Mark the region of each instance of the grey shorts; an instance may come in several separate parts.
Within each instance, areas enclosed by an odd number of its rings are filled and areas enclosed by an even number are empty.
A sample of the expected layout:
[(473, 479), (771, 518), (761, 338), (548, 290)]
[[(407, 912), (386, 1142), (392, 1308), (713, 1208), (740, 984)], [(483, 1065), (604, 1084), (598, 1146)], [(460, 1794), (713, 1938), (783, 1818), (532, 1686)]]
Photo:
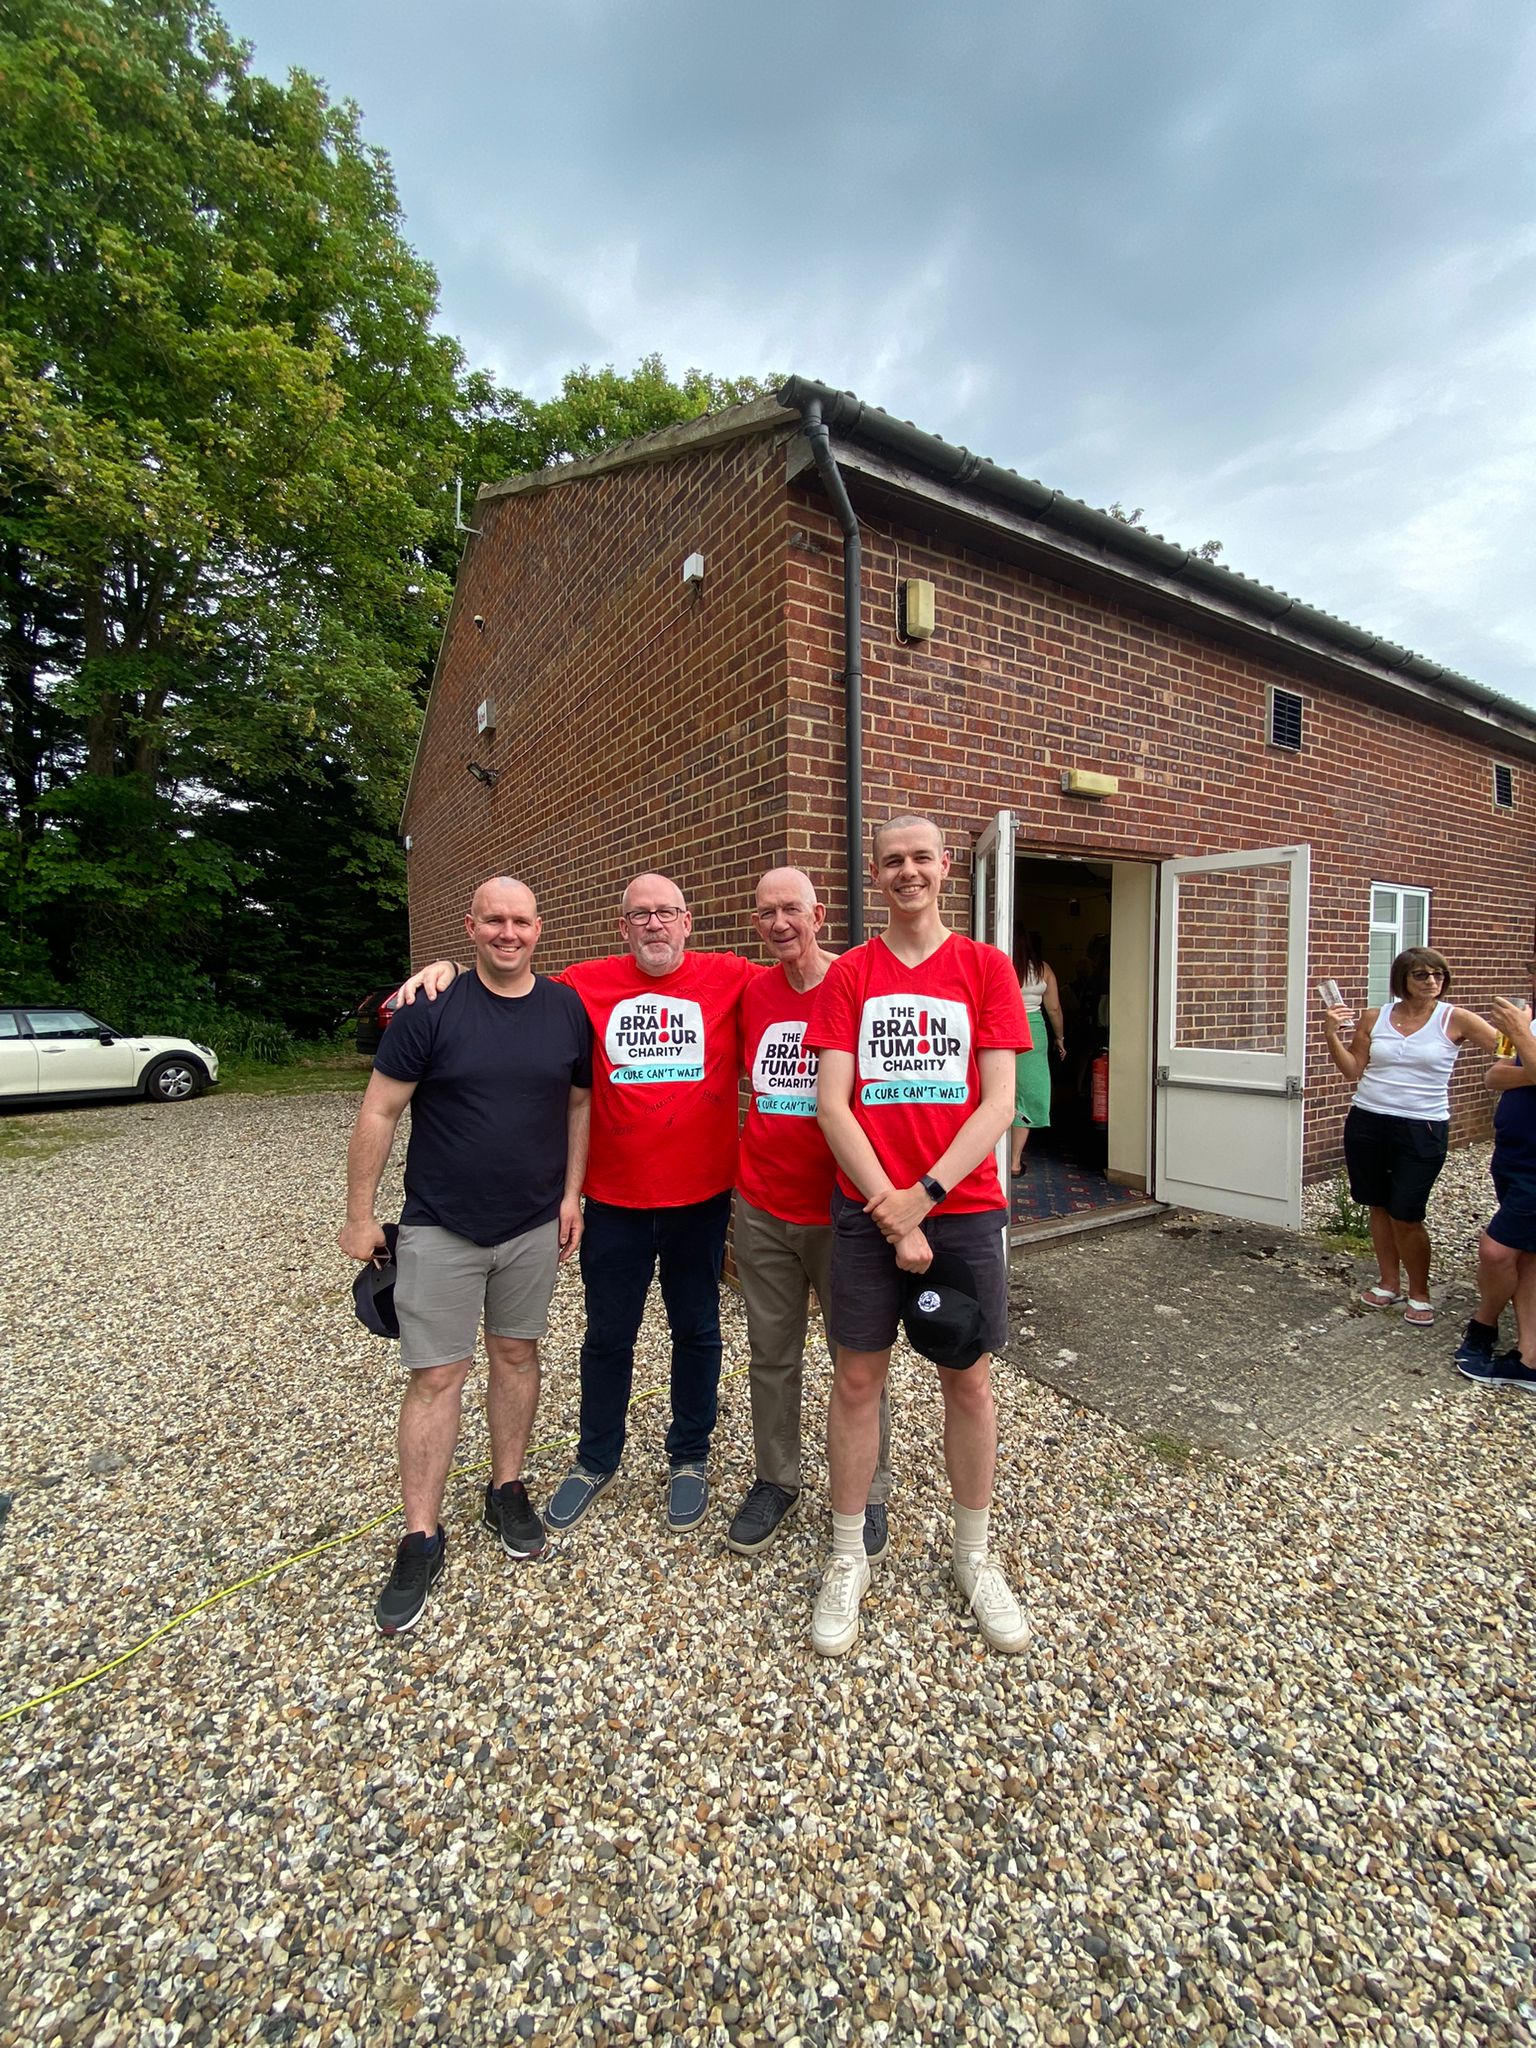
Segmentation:
[(549, 1306), (558, 1272), (559, 1222), (553, 1219), (498, 1245), (484, 1247), (437, 1226), (401, 1225), (396, 1254), (398, 1272), (394, 1297), (400, 1328), (402, 1365), (413, 1371), (472, 1358), (482, 1318), (487, 1334), (535, 1341), (547, 1332)]
[[(853, 1351), (876, 1352), (890, 1349), (897, 1335), (905, 1276), (897, 1266), (894, 1250), (862, 1207), (834, 1189), (832, 1200), (833, 1241), (831, 1259), (829, 1333), (835, 1343)], [(986, 1341), (993, 1352), (1007, 1343), (1007, 1278), (1003, 1247), (1004, 1209), (932, 1216), (921, 1226), (932, 1248), (954, 1254), (969, 1263), (976, 1282)]]

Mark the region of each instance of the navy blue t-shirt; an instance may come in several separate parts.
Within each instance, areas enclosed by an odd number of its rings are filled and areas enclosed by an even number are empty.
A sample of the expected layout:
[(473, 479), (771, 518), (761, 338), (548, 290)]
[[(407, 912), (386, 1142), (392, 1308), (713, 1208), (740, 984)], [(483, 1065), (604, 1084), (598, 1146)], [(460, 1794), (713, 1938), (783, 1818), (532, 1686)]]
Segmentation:
[(393, 1078), (415, 1083), (406, 1160), (403, 1223), (436, 1225), (483, 1246), (499, 1243), (556, 1218), (563, 1195), (568, 1153), (568, 1110), (570, 1089), (592, 1086), (591, 1026), (575, 992), (540, 975), (522, 998), (496, 995), (472, 971), (461, 975), (435, 1002), (420, 1000), (395, 1012), (375, 1056), (375, 1068)]
[(1517, 1183), (1527, 1191), (1528, 1199), (1536, 1200), (1536, 1085), (1508, 1089), (1499, 1094), (1494, 1113), (1494, 1147), (1490, 1167), (1500, 1199), (1504, 1199), (1505, 1188)]

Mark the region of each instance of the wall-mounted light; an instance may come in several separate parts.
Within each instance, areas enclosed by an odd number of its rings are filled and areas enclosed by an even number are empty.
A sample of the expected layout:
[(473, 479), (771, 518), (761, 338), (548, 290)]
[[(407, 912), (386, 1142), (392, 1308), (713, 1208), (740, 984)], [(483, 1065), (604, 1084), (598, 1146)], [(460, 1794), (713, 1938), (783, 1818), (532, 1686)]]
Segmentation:
[(935, 585), (927, 579), (906, 579), (899, 582), (897, 588), (897, 634), (902, 640), (917, 641), (929, 639), (935, 631)]
[(696, 590), (702, 587), (705, 574), (705, 565), (703, 553), (693, 552), (687, 556), (682, 568), (682, 578), (684, 585)]
[(1067, 769), (1062, 772), (1061, 781), (1062, 792), (1068, 795), (1091, 798), (1103, 798), (1118, 793), (1118, 778), (1092, 771), (1080, 769)]
[(500, 771), (486, 767), (475, 761), (469, 761), (466, 765), (471, 776), (484, 786), (489, 788), (494, 787), (500, 778)]
[(485, 619), (483, 615), (475, 614), (473, 620), (473, 624), (477, 632), (483, 633), (485, 626)]

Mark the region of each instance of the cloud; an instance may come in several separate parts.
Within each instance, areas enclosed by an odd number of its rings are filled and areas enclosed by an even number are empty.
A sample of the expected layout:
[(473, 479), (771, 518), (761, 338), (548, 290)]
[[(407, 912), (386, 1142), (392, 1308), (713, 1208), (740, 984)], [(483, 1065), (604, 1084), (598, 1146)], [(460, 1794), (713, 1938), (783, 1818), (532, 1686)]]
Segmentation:
[(511, 384), (542, 395), (577, 361), (628, 363), (658, 349), (674, 368), (811, 373), (1089, 502), (1143, 503), (1151, 525), (1188, 541), (1222, 537), (1231, 564), (1536, 701), (1526, 537), (1532, 517), (1529, 168), (1536, 127), (1536, 16), (1428, 0), (1298, 0), (1283, 10), (1239, 10), (1220, 0), (1156, 7), (1113, 0), (781, 1), (772, 13), (667, 0), (451, 0), (431, 16), (418, 0), (233, 0), (227, 11), (269, 69), (299, 60), (363, 103), (368, 133), (392, 154), (413, 240), (441, 271), (444, 322)]

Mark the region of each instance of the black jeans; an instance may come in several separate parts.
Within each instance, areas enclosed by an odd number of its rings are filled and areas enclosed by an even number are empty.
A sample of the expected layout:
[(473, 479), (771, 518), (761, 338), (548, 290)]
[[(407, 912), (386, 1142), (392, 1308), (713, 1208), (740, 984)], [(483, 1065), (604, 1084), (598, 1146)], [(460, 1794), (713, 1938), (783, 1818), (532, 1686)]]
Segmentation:
[(718, 1290), (732, 1193), (728, 1190), (701, 1203), (662, 1209), (628, 1209), (587, 1198), (579, 1256), (585, 1294), (586, 1331), (580, 1355), (581, 1398), (578, 1464), (595, 1475), (616, 1471), (624, 1447), (633, 1376), (634, 1348), (653, 1274), (658, 1272), (671, 1335), (671, 1421), (665, 1444), (671, 1466), (705, 1461), (716, 1419), (722, 1351)]

